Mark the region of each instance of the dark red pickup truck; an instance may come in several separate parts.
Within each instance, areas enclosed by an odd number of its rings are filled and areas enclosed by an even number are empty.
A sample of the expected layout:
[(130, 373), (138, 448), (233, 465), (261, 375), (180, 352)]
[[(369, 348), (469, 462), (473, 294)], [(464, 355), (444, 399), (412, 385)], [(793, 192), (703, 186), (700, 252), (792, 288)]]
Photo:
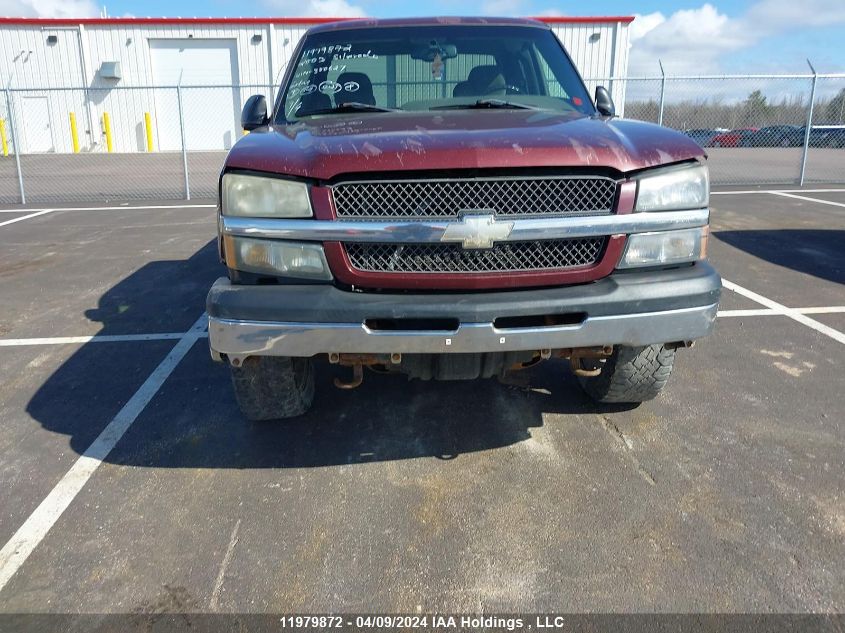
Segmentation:
[(420, 379), (465, 379), (500, 376), (550, 358), (567, 358), (588, 394), (599, 402), (639, 402), (655, 397), (669, 378), (676, 350), (712, 331), (720, 293), (720, 277), (705, 259), (709, 217), (709, 179), (702, 148), (684, 135), (652, 124), (616, 119), (610, 94), (599, 86), (593, 101), (565, 50), (548, 26), (526, 19), (363, 20), (334, 23), (311, 29), (299, 44), (272, 110), (262, 95), (249, 98), (241, 121), (249, 133), (230, 150), (220, 181), (219, 250), (229, 274), (214, 284), (207, 300), (212, 357), (230, 364), (237, 399), (247, 419), (290, 418), (308, 411), (314, 396), (313, 357), (351, 367), (351, 379), (337, 385), (349, 389), (361, 383), (364, 368), (401, 372)]

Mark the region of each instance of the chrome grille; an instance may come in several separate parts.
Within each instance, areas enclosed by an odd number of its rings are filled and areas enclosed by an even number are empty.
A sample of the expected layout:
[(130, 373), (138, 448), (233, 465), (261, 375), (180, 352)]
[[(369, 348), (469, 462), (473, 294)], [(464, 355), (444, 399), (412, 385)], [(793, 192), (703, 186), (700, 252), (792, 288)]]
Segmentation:
[(522, 177), (361, 182), (342, 183), (331, 187), (338, 217), (356, 219), (402, 218), (418, 219), (458, 217), (463, 210), (489, 210), (500, 216), (598, 215), (612, 213), (616, 189), (616, 181), (603, 177), (562, 176), (558, 177)]
[(491, 249), (468, 250), (457, 244), (411, 244), (349, 243), (345, 245), (352, 266), (360, 271), (390, 273), (477, 273), (557, 270), (594, 264), (598, 261), (606, 241), (604, 237), (594, 237), (530, 242), (512, 242), (495, 244)]

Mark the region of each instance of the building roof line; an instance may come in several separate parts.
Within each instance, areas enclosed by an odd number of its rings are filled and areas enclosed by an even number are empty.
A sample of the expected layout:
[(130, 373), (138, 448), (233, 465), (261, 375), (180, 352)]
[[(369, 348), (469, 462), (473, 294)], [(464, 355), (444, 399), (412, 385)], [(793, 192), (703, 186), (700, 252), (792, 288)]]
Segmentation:
[[(317, 17), (151, 17), (124, 17), (50, 18), (11, 17), (0, 17), (0, 25), (43, 26), (74, 26), (82, 24), (88, 26), (125, 25), (183, 25), (187, 24), (204, 25), (219, 24), (242, 25), (282, 24), (291, 25), (313, 25), (361, 18)], [(629, 23), (634, 20), (634, 16), (541, 16), (533, 19), (550, 24), (582, 24)]]

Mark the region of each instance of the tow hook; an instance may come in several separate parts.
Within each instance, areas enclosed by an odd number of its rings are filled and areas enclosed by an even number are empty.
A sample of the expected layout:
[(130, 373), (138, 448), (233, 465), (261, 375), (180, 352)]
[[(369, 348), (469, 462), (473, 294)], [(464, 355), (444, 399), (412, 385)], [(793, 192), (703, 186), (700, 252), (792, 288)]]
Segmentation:
[(348, 390), (356, 388), (362, 384), (363, 378), (363, 367), (366, 366), (372, 369), (377, 366), (385, 366), (389, 364), (397, 365), (402, 363), (402, 356), (400, 353), (382, 354), (369, 354), (341, 353), (333, 352), (328, 354), (328, 359), (330, 363), (339, 365), (352, 367), (353, 371), (352, 381), (346, 382), (338, 378), (333, 379), (335, 386), (341, 389)]
[(353, 364), (352, 365), (353, 373), (352, 380), (348, 382), (345, 382), (339, 378), (334, 378), (334, 384), (338, 389), (351, 390), (360, 386), (363, 381), (363, 367), (362, 363), (358, 362)]
[(578, 376), (587, 377), (594, 377), (600, 375), (602, 368), (601, 364), (592, 369), (585, 368), (582, 361), (586, 358), (600, 359), (609, 357), (613, 352), (613, 346), (604, 346), (600, 348), (588, 348), (572, 350), (569, 356), (571, 370)]
[(586, 377), (594, 377), (600, 375), (601, 371), (601, 367), (600, 366), (593, 369), (587, 369), (583, 367), (583, 357), (572, 356), (570, 359), (570, 365), (574, 375)]

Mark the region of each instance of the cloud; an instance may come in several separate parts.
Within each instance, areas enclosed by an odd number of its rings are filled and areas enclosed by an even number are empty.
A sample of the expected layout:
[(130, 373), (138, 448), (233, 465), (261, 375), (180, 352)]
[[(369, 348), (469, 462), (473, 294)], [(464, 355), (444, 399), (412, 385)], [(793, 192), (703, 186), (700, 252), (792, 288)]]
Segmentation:
[[(87, 17), (100, 15), (98, 5), (94, 0), (0, 0), (0, 15), (16, 17)], [(264, 5), (284, 16), (333, 17), (366, 17), (366, 11), (359, 6), (351, 3), (347, 0), (265, 0)]]
[(824, 26), (845, 23), (845, 4), (840, 0), (806, 0), (802, 2), (781, 0), (761, 0), (750, 7), (743, 19), (747, 26), (756, 28), (761, 32), (769, 30), (773, 35), (793, 26)]
[(533, 8), (533, 3), (528, 0), (487, 0), (481, 5), (480, 13), (484, 15), (507, 17), (548, 16), (560, 16), (565, 15), (560, 10), (553, 8), (540, 9), (540, 10)]
[(630, 30), (630, 43), (629, 76), (658, 74), (658, 59), (662, 60), (668, 74), (707, 74), (719, 72), (721, 58), (727, 54), (751, 47), (766, 38), (789, 32), (798, 28), (845, 23), (845, 3), (841, 0), (760, 0), (748, 8), (746, 12), (736, 17), (730, 17), (708, 2), (695, 9), (680, 10), (667, 16), (660, 12), (636, 16)]
[(719, 57), (725, 53), (752, 44), (749, 37), (738, 37), (728, 16), (721, 13), (712, 4), (704, 4), (700, 8), (677, 11), (668, 17), (659, 12), (635, 17), (630, 35), (631, 47), (629, 66), (629, 75), (658, 74), (658, 59), (662, 60), (667, 72), (674, 74), (706, 74), (715, 71)]
[(366, 11), (361, 7), (344, 0), (310, 0), (306, 1), (296, 0), (265, 0), (264, 5), (282, 15), (294, 17), (366, 17)]
[(637, 14), (634, 20), (629, 27), (629, 36), (631, 43), (635, 42), (643, 37), (655, 28), (666, 21), (666, 17), (659, 12), (648, 14)]
[(91, 0), (0, 0), (0, 15), (14, 17), (83, 17), (96, 16), (100, 13), (96, 4)]

